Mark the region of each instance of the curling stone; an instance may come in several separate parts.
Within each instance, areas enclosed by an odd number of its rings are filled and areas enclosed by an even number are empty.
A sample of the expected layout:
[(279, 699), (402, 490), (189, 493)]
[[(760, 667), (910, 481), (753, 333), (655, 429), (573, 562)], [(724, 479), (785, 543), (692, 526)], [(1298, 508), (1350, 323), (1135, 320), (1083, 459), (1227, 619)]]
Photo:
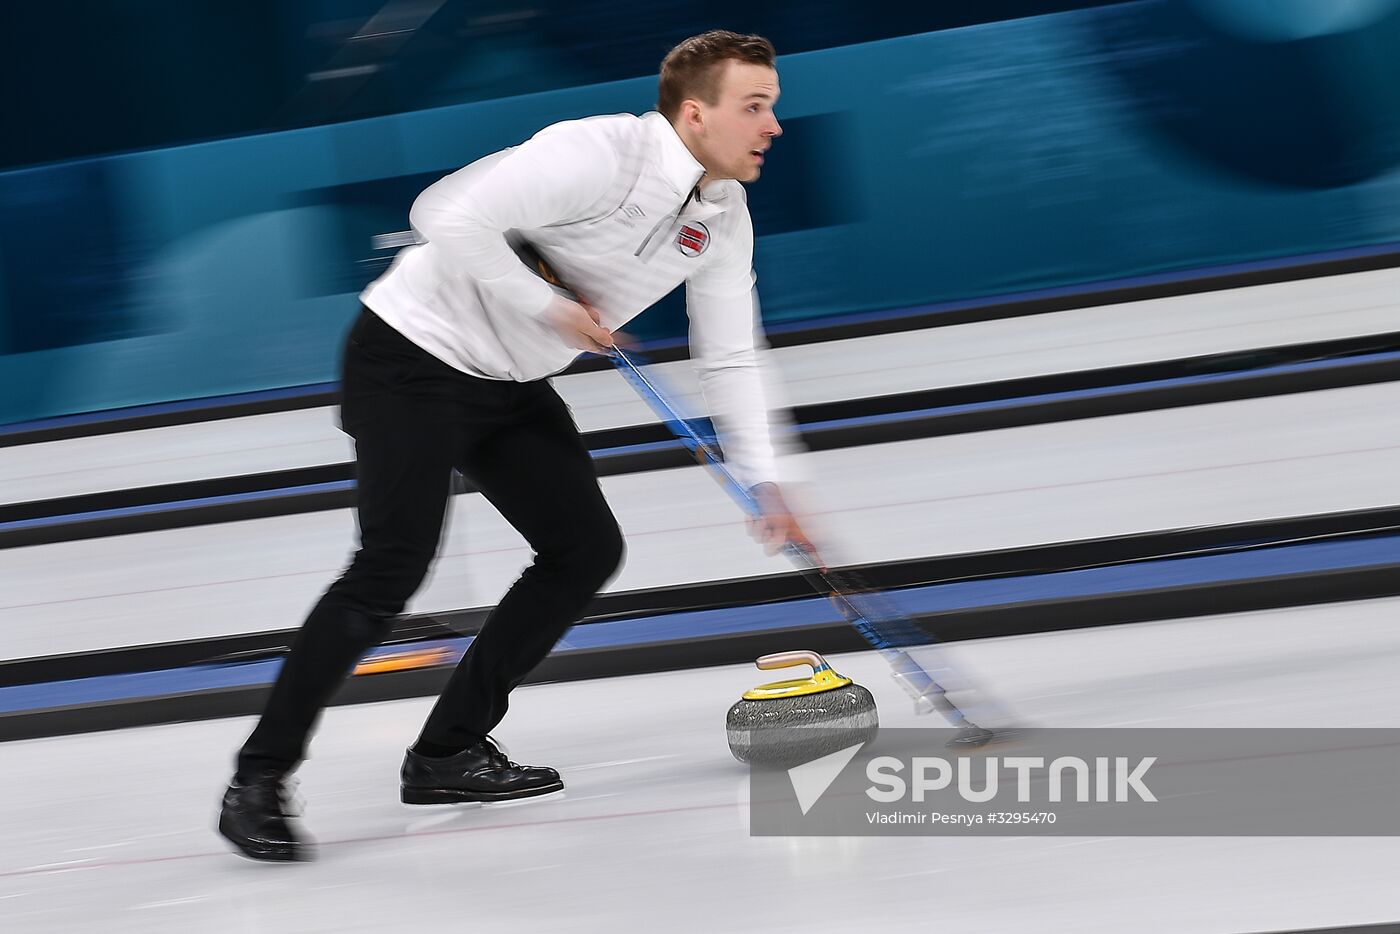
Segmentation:
[(767, 655), (756, 660), (758, 669), (769, 670), (809, 664), (814, 671), (810, 678), (774, 682), (750, 689), (729, 709), (726, 723), (729, 746), (734, 757), (741, 762), (767, 766), (793, 766), (871, 739), (878, 730), (878, 713), (870, 691), (834, 671), (821, 655), (806, 650)]

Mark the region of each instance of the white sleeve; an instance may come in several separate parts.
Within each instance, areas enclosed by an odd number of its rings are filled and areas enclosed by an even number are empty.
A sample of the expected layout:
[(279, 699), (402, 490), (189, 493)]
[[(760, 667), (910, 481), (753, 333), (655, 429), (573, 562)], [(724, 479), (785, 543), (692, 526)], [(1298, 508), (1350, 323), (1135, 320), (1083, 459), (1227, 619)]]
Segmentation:
[(410, 224), (425, 239), (436, 245), (451, 263), (473, 278), (507, 307), (536, 317), (544, 311), (554, 294), (548, 284), (527, 269), (507, 243), (504, 232), (516, 228), (532, 228), (584, 219), (595, 214), (619, 167), (611, 145), (585, 124), (573, 122), (551, 126), (518, 147), (474, 163), (438, 181), (420, 194), (410, 211)]
[(753, 229), (745, 207), (735, 242), (716, 246), (725, 250), (687, 281), (687, 313), (690, 320), (691, 357), (710, 413), (715, 422), (729, 467), (746, 487), (779, 480), (770, 413), (770, 393), (766, 388), (760, 355), (768, 349), (761, 330), (752, 261)]

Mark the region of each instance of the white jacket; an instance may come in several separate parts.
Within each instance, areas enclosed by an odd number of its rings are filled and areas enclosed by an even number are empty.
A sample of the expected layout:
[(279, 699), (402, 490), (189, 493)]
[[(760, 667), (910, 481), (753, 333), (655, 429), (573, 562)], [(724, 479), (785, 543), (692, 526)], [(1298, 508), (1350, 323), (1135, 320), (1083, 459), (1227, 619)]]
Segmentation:
[(361, 293), (364, 304), (421, 348), (463, 372), (488, 379), (535, 380), (561, 371), (578, 355), (541, 318), (554, 293), (517, 258), (506, 237), (518, 237), (533, 245), (567, 285), (599, 310), (602, 326), (614, 331), (685, 281), (692, 357), (731, 467), (747, 485), (778, 478), (767, 402), (757, 354), (763, 346), (752, 267), (753, 233), (743, 185), (733, 180), (714, 181), (694, 190), (703, 171), (664, 116), (654, 112), (639, 117), (626, 113), (553, 124), (519, 146), (483, 158), (429, 186), (414, 202), (409, 218), (422, 243), (402, 249), (388, 271)]

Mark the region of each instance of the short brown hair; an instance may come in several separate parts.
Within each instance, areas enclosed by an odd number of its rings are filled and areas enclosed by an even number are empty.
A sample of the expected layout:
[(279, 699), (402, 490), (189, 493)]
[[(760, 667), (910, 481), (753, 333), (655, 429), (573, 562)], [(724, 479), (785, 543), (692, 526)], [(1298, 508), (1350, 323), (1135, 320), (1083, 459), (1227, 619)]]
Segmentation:
[(671, 49), (662, 61), (660, 72), (658, 110), (669, 119), (675, 119), (684, 99), (693, 98), (713, 105), (718, 99), (720, 78), (723, 64), (730, 60), (774, 67), (776, 56), (774, 48), (767, 39), (756, 35), (742, 35), (726, 30), (713, 30), (684, 40)]

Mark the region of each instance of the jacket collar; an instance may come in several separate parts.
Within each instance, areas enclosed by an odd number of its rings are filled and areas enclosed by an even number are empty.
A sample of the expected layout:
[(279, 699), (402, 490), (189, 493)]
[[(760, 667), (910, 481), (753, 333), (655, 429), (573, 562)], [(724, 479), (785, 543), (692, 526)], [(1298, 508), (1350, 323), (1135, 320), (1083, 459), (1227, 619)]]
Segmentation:
[[(656, 162), (663, 179), (681, 196), (688, 194), (705, 170), (689, 151), (667, 118), (658, 112), (652, 111), (643, 116), (658, 145)], [(701, 191), (707, 198), (712, 190), (718, 191), (716, 183), (707, 183)]]

